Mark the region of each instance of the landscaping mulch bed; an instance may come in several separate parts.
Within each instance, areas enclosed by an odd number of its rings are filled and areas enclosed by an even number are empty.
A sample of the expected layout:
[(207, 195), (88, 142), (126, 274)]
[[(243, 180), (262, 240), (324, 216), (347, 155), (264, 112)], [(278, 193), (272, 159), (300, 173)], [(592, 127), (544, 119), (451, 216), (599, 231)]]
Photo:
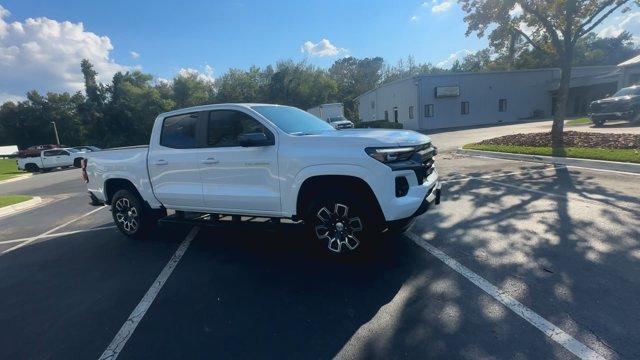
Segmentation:
[[(634, 134), (595, 133), (572, 131), (566, 131), (564, 134), (564, 147), (616, 149), (640, 149), (640, 135)], [(517, 146), (540, 147), (551, 147), (551, 135), (549, 131), (542, 133), (516, 134), (503, 136), (495, 138), (484, 140), (478, 143), (484, 145), (500, 145)]]

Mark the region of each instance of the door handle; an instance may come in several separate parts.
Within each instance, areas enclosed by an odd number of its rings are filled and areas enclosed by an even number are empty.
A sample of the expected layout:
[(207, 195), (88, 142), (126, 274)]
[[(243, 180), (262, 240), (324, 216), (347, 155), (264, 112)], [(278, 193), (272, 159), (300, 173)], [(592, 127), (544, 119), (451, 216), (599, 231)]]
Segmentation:
[(168, 165), (168, 161), (161, 159), (154, 161), (154, 165), (160, 165), (158, 166)]
[(211, 157), (212, 158), (208, 158), (202, 161), (202, 164), (218, 164), (219, 162), (220, 161), (216, 159)]

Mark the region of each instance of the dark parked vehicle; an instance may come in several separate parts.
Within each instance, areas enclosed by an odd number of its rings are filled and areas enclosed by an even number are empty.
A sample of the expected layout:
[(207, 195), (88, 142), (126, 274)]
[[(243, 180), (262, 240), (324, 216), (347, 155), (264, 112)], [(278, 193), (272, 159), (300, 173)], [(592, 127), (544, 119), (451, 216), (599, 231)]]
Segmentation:
[(640, 122), (640, 85), (636, 85), (630, 87), (622, 88), (612, 96), (592, 102), (589, 107), (589, 116), (595, 126), (602, 126), (608, 120), (628, 120), (635, 123)]
[(48, 150), (60, 148), (65, 148), (68, 146), (62, 145), (50, 144), (46, 144), (44, 145), (37, 145), (29, 147), (28, 148), (23, 150), (19, 150), (17, 156), (21, 158), (34, 157), (40, 157), (43, 150)]

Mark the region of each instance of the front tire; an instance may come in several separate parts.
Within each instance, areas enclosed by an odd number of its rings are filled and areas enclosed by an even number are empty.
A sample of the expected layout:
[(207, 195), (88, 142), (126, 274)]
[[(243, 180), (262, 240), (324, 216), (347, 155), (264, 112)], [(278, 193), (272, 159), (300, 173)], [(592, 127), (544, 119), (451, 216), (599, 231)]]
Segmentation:
[(591, 120), (595, 127), (601, 127), (605, 124), (605, 120), (601, 118), (596, 117), (592, 117)]
[(380, 234), (379, 226), (376, 222), (376, 217), (367, 199), (354, 193), (338, 191), (324, 198), (312, 200), (306, 208), (305, 217), (305, 223), (314, 242), (334, 254), (353, 254), (361, 252), (372, 245)]
[(163, 210), (155, 210), (143, 204), (140, 198), (135, 194), (129, 190), (124, 189), (116, 192), (113, 197), (111, 203), (112, 214), (114, 222), (120, 231), (128, 237), (135, 239), (143, 239), (157, 227), (157, 221), (162, 215)]

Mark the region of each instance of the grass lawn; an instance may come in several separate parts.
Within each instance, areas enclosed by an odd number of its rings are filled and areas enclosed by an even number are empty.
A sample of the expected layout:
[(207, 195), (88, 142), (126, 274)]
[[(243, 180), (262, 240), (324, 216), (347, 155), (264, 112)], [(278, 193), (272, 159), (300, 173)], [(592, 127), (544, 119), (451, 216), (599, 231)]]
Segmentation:
[(502, 145), (472, 144), (463, 145), (463, 149), (490, 151), (523, 154), (549, 156), (556, 156), (578, 158), (614, 161), (640, 163), (640, 151), (635, 149), (609, 149), (587, 148), (568, 147), (564, 148), (563, 154), (553, 154), (552, 147), (530, 147), (524, 146)]
[(566, 125), (575, 125), (590, 124), (593, 122), (587, 117), (580, 117), (582, 118), (577, 118), (569, 120), (566, 123)]
[(0, 159), (0, 181), (8, 179), (20, 175), (25, 173), (18, 170), (15, 159)]
[(7, 196), (0, 196), (0, 208), (7, 206), (12, 205), (32, 199), (32, 197), (31, 196), (21, 195), (9, 195)]

